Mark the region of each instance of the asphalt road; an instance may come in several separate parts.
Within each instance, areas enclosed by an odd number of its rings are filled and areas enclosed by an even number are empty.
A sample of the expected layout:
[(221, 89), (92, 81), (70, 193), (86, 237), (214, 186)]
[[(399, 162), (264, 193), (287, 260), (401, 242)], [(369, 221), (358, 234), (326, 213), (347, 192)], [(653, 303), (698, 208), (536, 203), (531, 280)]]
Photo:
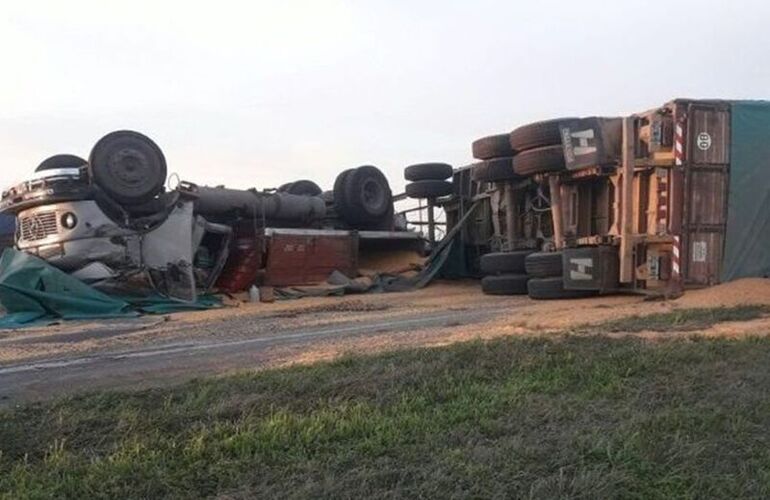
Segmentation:
[(482, 323), (493, 319), (510, 310), (509, 306), (492, 304), (482, 307), (432, 310), (398, 314), (390, 317), (386, 314), (359, 315), (354, 321), (341, 320), (332, 324), (281, 326), (282, 322), (258, 321), (236, 318), (210, 326), (233, 333), (223, 337), (213, 338), (199, 337), (185, 342), (152, 343), (131, 349), (102, 351), (76, 356), (59, 356), (46, 359), (0, 365), (0, 406), (7, 406), (90, 390), (109, 389), (145, 388), (182, 382), (196, 377), (264, 367), (275, 361), (277, 351), (288, 347), (294, 352), (301, 352), (326, 341), (347, 339), (354, 341), (377, 335), (402, 333), (439, 328), (453, 328)]

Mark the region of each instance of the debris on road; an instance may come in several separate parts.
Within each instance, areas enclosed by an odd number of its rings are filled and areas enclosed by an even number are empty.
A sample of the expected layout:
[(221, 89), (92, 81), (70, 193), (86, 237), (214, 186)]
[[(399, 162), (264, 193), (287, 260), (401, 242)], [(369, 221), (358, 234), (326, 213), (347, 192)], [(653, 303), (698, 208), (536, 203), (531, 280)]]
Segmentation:
[[(343, 170), (328, 191), (309, 179), (288, 182), (275, 189), (235, 189), (205, 186), (183, 181), (167, 190), (167, 165), (162, 151), (150, 138), (133, 131), (115, 131), (98, 140), (87, 160), (72, 154), (55, 155), (39, 164), (32, 179), (4, 191), (0, 200), (0, 244), (8, 245), (8, 216), (16, 217), (15, 248), (41, 259), (70, 277), (111, 296), (158, 296), (193, 307), (213, 292), (235, 294), (253, 289), (254, 300), (422, 288), (435, 278), (481, 277), (481, 291), (491, 295), (526, 295), (534, 299), (571, 299), (618, 293), (638, 293), (650, 297), (677, 298), (687, 288), (709, 286), (739, 278), (770, 276), (770, 234), (764, 200), (770, 197), (770, 101), (713, 101), (677, 99), (652, 110), (625, 117), (560, 118), (522, 125), (511, 132), (480, 138), (470, 148), (479, 162), (456, 170), (446, 163), (421, 163), (405, 167), (406, 192), (395, 196), (382, 170), (370, 165)], [(396, 269), (384, 263), (403, 253), (411, 256), (407, 265)], [(394, 204), (416, 199), (417, 206), (396, 212)]]

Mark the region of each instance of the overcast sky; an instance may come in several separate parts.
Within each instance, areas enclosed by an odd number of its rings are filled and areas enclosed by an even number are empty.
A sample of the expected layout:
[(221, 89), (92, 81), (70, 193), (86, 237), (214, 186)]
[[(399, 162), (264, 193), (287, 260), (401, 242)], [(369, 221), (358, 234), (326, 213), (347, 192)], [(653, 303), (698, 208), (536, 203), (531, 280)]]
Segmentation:
[(0, 186), (23, 179), (45, 157), (62, 151), (87, 156), (92, 144), (113, 129), (132, 128), (153, 137), (166, 154), (170, 170), (193, 182), (241, 187), (271, 187), (289, 180), (309, 177), (328, 189), (338, 171), (364, 163), (382, 167), (396, 189), (403, 186), (402, 168), (410, 163), (442, 160), (459, 166), (470, 162), (470, 142), (479, 136), (508, 131), (529, 121), (568, 115), (619, 115), (650, 109), (674, 97), (767, 98), (770, 93), (770, 3), (759, 1), (511, 1), (290, 0), (278, 1), (5, 1), (0, 10), (0, 130)]

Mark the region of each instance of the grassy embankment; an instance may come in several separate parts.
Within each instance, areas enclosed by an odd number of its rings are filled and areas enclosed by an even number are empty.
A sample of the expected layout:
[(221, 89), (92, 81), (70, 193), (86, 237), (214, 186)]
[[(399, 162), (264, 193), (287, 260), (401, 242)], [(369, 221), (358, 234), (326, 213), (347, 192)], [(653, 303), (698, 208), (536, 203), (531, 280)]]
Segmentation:
[[(9, 498), (137, 498), (221, 496), (233, 498), (316, 497), (343, 498), (380, 497), (537, 497), (726, 498), (770, 496), (770, 339), (714, 340), (696, 339), (683, 332), (681, 339), (649, 342), (633, 338), (611, 339), (600, 336), (564, 336), (530, 339), (513, 338), (344, 359), (334, 362), (189, 383), (180, 387), (131, 393), (100, 393), (0, 412), (0, 495)], [(647, 326), (668, 330), (690, 324), (694, 313), (648, 318)], [(751, 317), (764, 312), (735, 309), (711, 313), (715, 322)], [(596, 331), (618, 331), (618, 323), (597, 326)]]

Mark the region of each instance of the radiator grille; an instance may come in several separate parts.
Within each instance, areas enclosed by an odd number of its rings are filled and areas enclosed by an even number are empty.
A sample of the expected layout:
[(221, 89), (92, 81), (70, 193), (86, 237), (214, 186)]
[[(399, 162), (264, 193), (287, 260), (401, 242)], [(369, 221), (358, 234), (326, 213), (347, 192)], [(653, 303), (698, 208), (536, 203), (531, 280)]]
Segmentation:
[(21, 240), (28, 241), (34, 241), (41, 240), (54, 235), (58, 234), (58, 228), (56, 212), (42, 212), (30, 216), (22, 217), (20, 221), (20, 232)]

